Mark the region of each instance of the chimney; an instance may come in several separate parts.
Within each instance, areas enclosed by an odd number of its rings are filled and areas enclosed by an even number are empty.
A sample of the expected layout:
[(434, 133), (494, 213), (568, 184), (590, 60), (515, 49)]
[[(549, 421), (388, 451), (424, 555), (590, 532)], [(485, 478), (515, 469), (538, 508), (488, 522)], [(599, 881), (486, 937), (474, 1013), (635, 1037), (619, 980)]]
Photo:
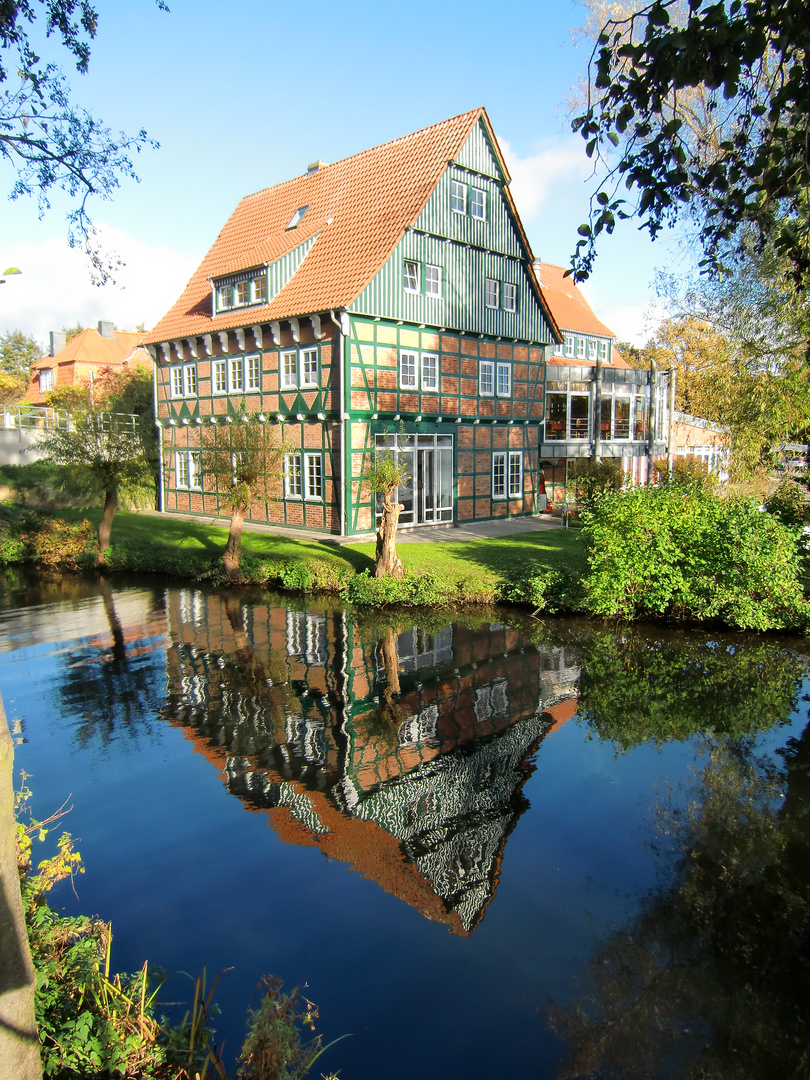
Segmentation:
[(311, 175), (318, 172), (321, 168), (326, 166), (326, 162), (319, 160), (307, 165), (307, 175)]
[(102, 320), (98, 322), (98, 331), (101, 337), (111, 339), (115, 337), (115, 331), (114, 322)]
[(50, 356), (53, 357), (66, 346), (66, 335), (64, 331), (50, 331)]

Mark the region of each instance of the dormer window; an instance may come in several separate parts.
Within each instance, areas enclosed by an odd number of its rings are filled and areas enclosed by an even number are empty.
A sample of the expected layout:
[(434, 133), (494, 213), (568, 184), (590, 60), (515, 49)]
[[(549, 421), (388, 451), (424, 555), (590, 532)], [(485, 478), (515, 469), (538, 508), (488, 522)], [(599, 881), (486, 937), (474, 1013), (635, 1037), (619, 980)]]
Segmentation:
[(45, 393), (53, 389), (54, 385), (54, 368), (44, 368), (39, 370), (38, 380), (40, 393)]
[(310, 204), (297, 208), (285, 229), (289, 230), (298, 226), (309, 208)]
[(214, 293), (215, 299), (215, 314), (236, 308), (267, 303), (267, 282), (265, 270), (257, 271), (253, 270), (236, 275), (215, 285)]

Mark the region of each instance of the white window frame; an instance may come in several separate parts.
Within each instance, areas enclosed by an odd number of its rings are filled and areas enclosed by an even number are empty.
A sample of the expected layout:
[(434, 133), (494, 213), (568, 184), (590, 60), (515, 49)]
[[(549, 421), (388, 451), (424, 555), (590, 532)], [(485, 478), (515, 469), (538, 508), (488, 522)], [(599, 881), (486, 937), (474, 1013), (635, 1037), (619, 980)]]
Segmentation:
[[(439, 358), (438, 354), (428, 353), (421, 353), (421, 387), (422, 391), (438, 391), (439, 387)], [(432, 365), (432, 375), (429, 370)]]
[(229, 393), (244, 393), (244, 362), (242, 356), (238, 357), (228, 357), (228, 367)]
[(405, 259), (403, 262), (403, 284), (404, 290), (413, 293), (418, 293), (420, 290), (419, 286), (420, 276), (420, 265), (418, 261), (411, 259)]
[(523, 494), (523, 455), (522, 451), (508, 451), (507, 476), (507, 486), (508, 498), (520, 498)]
[(301, 499), (303, 491), (303, 479), (301, 457), (301, 453), (291, 453), (284, 456), (284, 478), (285, 498), (290, 499)]
[(495, 397), (495, 362), (488, 360), (479, 360), (479, 395), (483, 397)]
[(588, 339), (588, 358), (589, 362), (595, 363), (597, 358), (597, 341), (594, 339)]
[(175, 451), (175, 485), (177, 489), (190, 490), (201, 490), (201, 458), (200, 451), (191, 450)]
[(214, 287), (214, 292), (216, 313), (266, 303), (267, 299), (267, 282), (266, 271), (262, 270), (254, 276), (236, 281), (222, 282)]
[(424, 294), (431, 297), (441, 297), (442, 289), (442, 267), (434, 264), (425, 264), (424, 271)]
[(453, 212), (461, 214), (466, 214), (467, 210), (467, 185), (463, 182), (452, 178), (451, 183), (451, 208)]
[(316, 501), (321, 502), (323, 498), (323, 455), (319, 452), (303, 452), (303, 469), (304, 497), (306, 501)]
[(261, 362), (259, 354), (252, 354), (245, 357), (244, 363), (245, 367), (244, 376), (244, 382), (245, 392), (250, 393), (260, 392), (261, 388)]
[(608, 350), (609, 344), (607, 341), (601, 340), (598, 342), (599, 356), (600, 360), (604, 363), (610, 363)]
[(586, 339), (580, 335), (577, 339), (577, 359), (586, 359)]
[(492, 498), (495, 500), (505, 500), (507, 497), (506, 491), (507, 479), (507, 457), (506, 452), (500, 451), (492, 453)]
[(55, 384), (54, 373), (54, 368), (41, 368), (38, 374), (38, 383), (40, 393), (45, 393), (53, 389)]
[(279, 386), (281, 390), (297, 389), (298, 362), (296, 350), (285, 350), (281, 352), (279, 360)]
[(183, 365), (183, 381), (184, 397), (197, 397), (197, 368), (196, 363), (188, 363)]
[(564, 337), (565, 357), (573, 359), (575, 355), (576, 339), (574, 335), (566, 333)]
[(418, 382), (419, 358), (417, 353), (409, 350), (401, 350), (399, 358), (399, 388), (402, 390), (418, 390)]
[(485, 280), (485, 306), (489, 309), (495, 310), (499, 308), (500, 298), (500, 282), (496, 279), (487, 277)]
[(172, 398), (181, 398), (184, 396), (183, 391), (184, 387), (183, 382), (183, 372), (181, 364), (177, 364), (170, 367), (170, 392)]
[(212, 393), (218, 395), (227, 394), (228, 390), (227, 361), (225, 358), (217, 358), (212, 361)]
[(512, 394), (512, 366), (511, 362), (499, 362), (496, 364), (495, 383), (495, 388), (496, 396), (500, 398), (510, 398)]
[[(476, 220), (486, 220), (487, 191), (471, 185), (469, 199), (469, 213), (470, 217)], [(475, 197), (480, 195), (480, 199)], [(480, 213), (476, 211), (480, 208)]]
[(317, 389), (319, 382), (319, 372), (318, 351), (316, 347), (308, 347), (299, 350), (298, 382), (299, 388), (312, 389)]
[(514, 283), (504, 282), (502, 289), (502, 306), (504, 311), (508, 312), (515, 313), (517, 309), (517, 287)]

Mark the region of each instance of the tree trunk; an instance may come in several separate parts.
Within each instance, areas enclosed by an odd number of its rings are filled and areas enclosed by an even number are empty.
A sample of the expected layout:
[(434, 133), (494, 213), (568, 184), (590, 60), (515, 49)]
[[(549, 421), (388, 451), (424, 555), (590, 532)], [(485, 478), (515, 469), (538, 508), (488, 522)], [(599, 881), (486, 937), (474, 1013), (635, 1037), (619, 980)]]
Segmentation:
[(229, 578), (236, 575), (240, 568), (242, 535), (244, 519), (244, 510), (240, 508), (234, 508), (231, 514), (229, 534), (226, 546), (223, 555), (223, 562), (226, 573)]
[(376, 550), (376, 560), (373, 576), (400, 578), (404, 577), (404, 566), (396, 551), (396, 535), (399, 515), (403, 508), (402, 504), (392, 502), (391, 495), (386, 492), (383, 497), (382, 517), (377, 531)]
[(386, 681), (386, 689), (384, 695), (387, 702), (392, 703), (394, 695), (400, 695), (400, 681), (399, 677), (400, 665), (397, 649), (397, 636), (393, 627), (389, 627), (379, 642), (380, 651), (382, 655)]
[(98, 532), (98, 538), (99, 556), (103, 555), (110, 543), (110, 535), (114, 517), (118, 508), (118, 493), (117, 489), (110, 489), (105, 492), (105, 502)]

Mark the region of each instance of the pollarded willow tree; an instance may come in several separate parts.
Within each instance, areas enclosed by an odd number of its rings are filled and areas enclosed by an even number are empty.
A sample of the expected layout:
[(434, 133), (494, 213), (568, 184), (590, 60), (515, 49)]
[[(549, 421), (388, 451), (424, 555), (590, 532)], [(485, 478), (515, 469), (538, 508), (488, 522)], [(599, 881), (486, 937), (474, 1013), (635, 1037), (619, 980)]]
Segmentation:
[(771, 242), (776, 254), (784, 260), (795, 283), (803, 288), (810, 270), (810, 221), (807, 198), (810, 181), (810, 8), (801, 0), (730, 0), (655, 0), (651, 3), (608, 9), (589, 62), (587, 100), (572, 125), (586, 140), (588, 155), (604, 166), (572, 262), (575, 279), (585, 280), (593, 268), (598, 234), (613, 231), (618, 218), (636, 217), (654, 239), (663, 226), (688, 216), (696, 223), (703, 249), (703, 269), (717, 269), (736, 253), (741, 231), (750, 230), (759, 242)]
[(98, 532), (98, 544), (100, 558), (109, 546), (112, 524), (119, 505), (122, 489), (141, 488), (150, 491), (152, 479), (150, 468), (139, 437), (136, 417), (124, 414), (89, 411), (75, 414), (66, 421), (44, 432), (36, 444), (56, 464), (70, 467), (72, 471), (86, 474), (92, 487), (104, 495), (104, 505)]
[(252, 414), (237, 411), (222, 419), (220, 423), (202, 428), (201, 466), (203, 490), (219, 495), (219, 503), (228, 507), (230, 516), (229, 535), (223, 555), (224, 569), (229, 578), (235, 577), (240, 570), (242, 537), (245, 519), (254, 505), (280, 498), (286, 470), (287, 483), (301, 491), (302, 479), (299, 473), (302, 455), (291, 453), (291, 447), (285, 445), (282, 427), (268, 425)]
[(376, 547), (374, 577), (387, 577), (400, 578), (404, 576), (404, 566), (396, 551), (396, 537), (399, 518), (403, 505), (393, 500), (398, 488), (408, 483), (411, 478), (404, 462), (389, 451), (375, 455), (373, 462), (363, 478), (373, 495), (382, 497), (381, 510), (381, 518), (376, 534)]

